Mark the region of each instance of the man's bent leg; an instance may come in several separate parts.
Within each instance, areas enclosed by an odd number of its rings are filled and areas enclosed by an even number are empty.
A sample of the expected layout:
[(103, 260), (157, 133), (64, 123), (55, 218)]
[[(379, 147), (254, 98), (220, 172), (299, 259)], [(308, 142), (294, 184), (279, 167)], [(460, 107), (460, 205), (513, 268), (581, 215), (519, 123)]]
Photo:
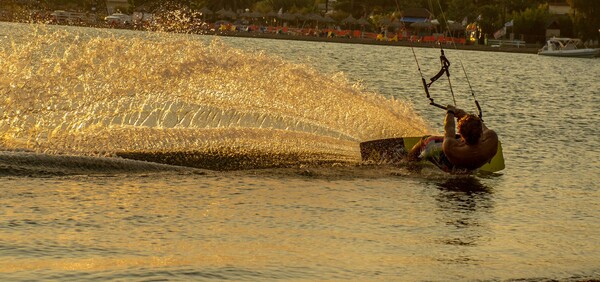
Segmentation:
[(426, 147), (427, 143), (436, 139), (437, 138), (442, 138), (444, 137), (440, 137), (427, 135), (421, 138), (410, 150), (407, 155), (407, 160), (410, 161), (421, 161), (420, 156), (422, 152)]
[(408, 153), (407, 156), (407, 160), (410, 161), (420, 161), (419, 156), (421, 153), (421, 149), (423, 145), (424, 140), (422, 139), (414, 145)]

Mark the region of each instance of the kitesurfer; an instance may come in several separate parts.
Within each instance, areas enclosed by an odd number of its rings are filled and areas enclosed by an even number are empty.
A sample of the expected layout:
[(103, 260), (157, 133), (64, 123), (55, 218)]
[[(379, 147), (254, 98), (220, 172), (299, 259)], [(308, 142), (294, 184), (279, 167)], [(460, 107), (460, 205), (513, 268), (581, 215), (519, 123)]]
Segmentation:
[[(488, 129), (477, 115), (468, 114), (463, 110), (452, 105), (448, 105), (444, 125), (444, 136), (425, 136), (411, 149), (408, 155), (408, 160), (415, 161), (426, 160), (430, 161), (443, 170), (447, 172), (458, 173), (471, 173), (490, 161), (496, 153), (498, 148), (498, 135), (492, 130)], [(459, 121), (456, 127), (455, 123), (455, 119)], [(458, 135), (456, 134), (455, 127), (458, 129)]]

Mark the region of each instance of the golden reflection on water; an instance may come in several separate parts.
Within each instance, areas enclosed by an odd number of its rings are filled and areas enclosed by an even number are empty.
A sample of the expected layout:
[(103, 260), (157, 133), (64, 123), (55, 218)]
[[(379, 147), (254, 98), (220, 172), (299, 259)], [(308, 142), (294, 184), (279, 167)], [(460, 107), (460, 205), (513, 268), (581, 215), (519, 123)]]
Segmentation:
[[(345, 184), (321, 180), (309, 181), (295, 180), (285, 181), (291, 186), (283, 187), (280, 179), (262, 179), (257, 187), (250, 178), (222, 178), (218, 176), (197, 179), (138, 179), (132, 184), (125, 178), (94, 179), (94, 185), (59, 180), (54, 188), (34, 190), (27, 202), (21, 205), (15, 218), (28, 218), (33, 224), (16, 221), (17, 225), (6, 233), (0, 233), (0, 241), (9, 243), (15, 249), (11, 255), (17, 259), (0, 262), (0, 272), (11, 273), (19, 271), (46, 271), (55, 272), (72, 271), (100, 273), (105, 271), (116, 272), (142, 268), (184, 269), (191, 268), (207, 269), (234, 266), (238, 269), (262, 270), (294, 265), (311, 265), (316, 262), (325, 265), (336, 265), (341, 268), (354, 268), (363, 269), (387, 267), (397, 264), (428, 264), (433, 257), (397, 249), (397, 243), (418, 245), (421, 239), (419, 234), (403, 234), (380, 228), (397, 224), (393, 203), (377, 204), (386, 195), (394, 191), (369, 190), (362, 194), (348, 191), (331, 198), (331, 190), (341, 189)], [(367, 208), (348, 209), (361, 198), (361, 205), (380, 206), (390, 211), (383, 216)], [(22, 201), (12, 197), (4, 202), (8, 205)], [(411, 210), (401, 210), (406, 218), (414, 217)], [(402, 223), (411, 226), (410, 220)]]
[[(582, 221), (564, 215), (577, 204), (564, 199), (567, 192), (556, 196), (557, 207), (540, 211), (540, 198), (523, 199), (513, 190), (492, 189), (473, 178), (442, 178), (425, 180), (408, 176), (348, 179), (307, 177), (298, 174), (283, 176), (272, 174), (269, 169), (265, 175), (254, 176), (251, 172), (216, 173), (209, 175), (129, 175), (106, 177), (31, 178), (1, 179), (7, 187), (0, 202), (3, 222), (0, 238), (4, 260), (0, 263), (0, 273), (26, 278), (45, 273), (58, 276), (94, 274), (105, 278), (163, 273), (167, 275), (197, 270), (199, 275), (220, 273), (232, 279), (246, 270), (265, 278), (298, 270), (290, 278), (323, 277), (327, 279), (365, 277), (398, 278), (402, 280), (453, 280), (459, 277), (475, 278), (560, 277), (560, 273), (573, 273), (574, 269), (595, 270), (592, 220)], [(510, 198), (516, 199), (519, 205), (506, 205)], [(592, 216), (595, 210), (582, 210)], [(439, 274), (431, 269), (444, 269)]]

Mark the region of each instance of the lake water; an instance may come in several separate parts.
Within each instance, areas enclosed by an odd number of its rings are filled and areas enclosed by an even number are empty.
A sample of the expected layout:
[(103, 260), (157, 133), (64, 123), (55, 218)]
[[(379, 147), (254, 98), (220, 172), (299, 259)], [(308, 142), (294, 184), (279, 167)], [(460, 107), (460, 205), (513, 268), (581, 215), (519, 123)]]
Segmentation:
[[(598, 133), (600, 97), (600, 59), (541, 58), (537, 55), (453, 50), (449, 45), (445, 52), (452, 64), (452, 84), (458, 107), (474, 111), (468, 81), (482, 106), (485, 123), (500, 135), (507, 168), (495, 175), (450, 176), (428, 166), (361, 164), (358, 143), (372, 139), (440, 133), (444, 112), (427, 104), (412, 48), (168, 34), (0, 23), (0, 276), (0, 280), (306, 280), (384, 280), (407, 281), (502, 280), (600, 280), (600, 137)], [(424, 74), (431, 77), (439, 68), (439, 48), (413, 48)], [(441, 79), (432, 90), (432, 97), (441, 104), (453, 103), (447, 80)], [(117, 156), (159, 161), (155, 163), (124, 159)]]

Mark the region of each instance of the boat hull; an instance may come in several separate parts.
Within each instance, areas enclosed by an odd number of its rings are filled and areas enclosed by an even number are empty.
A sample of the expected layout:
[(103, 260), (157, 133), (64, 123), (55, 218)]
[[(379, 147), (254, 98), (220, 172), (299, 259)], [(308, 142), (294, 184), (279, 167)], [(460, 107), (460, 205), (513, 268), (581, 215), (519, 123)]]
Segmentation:
[(600, 49), (591, 49), (586, 49), (566, 50), (542, 51), (538, 52), (538, 55), (550, 56), (561, 57), (570, 57), (587, 58), (591, 58), (596, 57), (600, 53)]

